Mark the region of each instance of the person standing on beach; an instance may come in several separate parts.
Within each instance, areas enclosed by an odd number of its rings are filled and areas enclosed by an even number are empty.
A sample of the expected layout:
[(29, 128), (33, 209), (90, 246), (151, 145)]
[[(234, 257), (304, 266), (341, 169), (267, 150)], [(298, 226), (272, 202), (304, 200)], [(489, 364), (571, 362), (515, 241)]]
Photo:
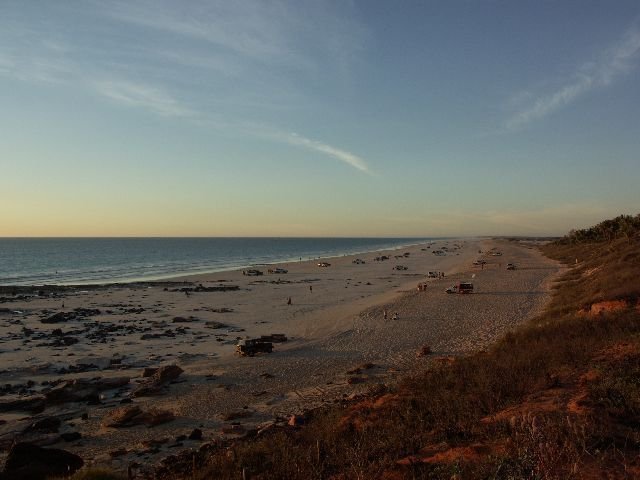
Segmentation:
[(312, 290), (312, 285), (311, 286), (310, 284), (309, 289), (311, 293), (313, 289)]
[(287, 305), (291, 305), (292, 303), (291, 297), (288, 297), (287, 304)]
[(385, 308), (383, 311), (383, 319), (386, 320), (387, 320), (388, 316), (387, 314), (387, 310)]

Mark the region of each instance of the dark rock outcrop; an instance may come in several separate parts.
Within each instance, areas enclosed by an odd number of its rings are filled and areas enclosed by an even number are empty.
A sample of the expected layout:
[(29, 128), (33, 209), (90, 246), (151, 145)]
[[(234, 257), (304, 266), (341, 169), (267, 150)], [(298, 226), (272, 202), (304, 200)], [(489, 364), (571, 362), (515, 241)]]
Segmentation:
[(57, 433), (59, 428), (61, 424), (61, 419), (54, 417), (46, 417), (36, 421), (27, 427), (24, 431), (27, 432), (32, 432)]
[(75, 432), (67, 432), (60, 435), (61, 438), (66, 442), (71, 442), (79, 439), (82, 438), (82, 437), (81, 433), (77, 432), (73, 431)]
[(135, 405), (126, 405), (128, 406), (119, 407), (106, 414), (101, 424), (106, 427), (118, 428), (129, 427), (141, 424), (149, 426), (153, 426), (172, 421), (175, 417), (173, 412), (156, 408), (151, 408), (145, 412), (141, 407)]
[(45, 397), (41, 396), (33, 396), (31, 397), (25, 398), (3, 402), (0, 402), (0, 412), (19, 411), (28, 411), (34, 413), (41, 413), (45, 408), (46, 404)]
[(98, 309), (92, 309), (79, 307), (70, 312), (59, 312), (45, 318), (41, 319), (41, 323), (50, 324), (60, 323), (82, 318), (84, 318), (101, 314), (101, 311)]
[(84, 461), (78, 456), (64, 450), (43, 448), (29, 443), (17, 443), (10, 450), (6, 461), (4, 470), (0, 476), (0, 478), (16, 480), (43, 480), (55, 476), (64, 476), (72, 474), (84, 465)]
[(41, 318), (41, 323), (50, 324), (60, 323), (69, 321), (75, 319), (77, 315), (73, 312), (59, 312), (42, 320)]
[(150, 376), (145, 382), (140, 384), (131, 394), (135, 397), (159, 394), (167, 384), (178, 377), (184, 371), (176, 365), (169, 365), (160, 367), (159, 367), (157, 371)]
[(88, 379), (76, 379), (62, 383), (45, 394), (46, 402), (52, 404), (57, 404), (70, 402), (95, 401), (101, 391), (119, 388), (129, 383), (129, 377), (116, 377), (112, 378), (103, 378), (87, 380)]

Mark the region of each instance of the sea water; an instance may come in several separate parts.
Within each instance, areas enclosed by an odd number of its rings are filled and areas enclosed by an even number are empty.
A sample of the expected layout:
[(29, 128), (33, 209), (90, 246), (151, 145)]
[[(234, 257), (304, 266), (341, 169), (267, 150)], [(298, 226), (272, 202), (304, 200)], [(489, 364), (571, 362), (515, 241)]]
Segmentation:
[(82, 284), (119, 282), (162, 279), (180, 275), (224, 271), (262, 264), (270, 264), (339, 256), (365, 252), (400, 248), (432, 240), (428, 238), (0, 238), (0, 285)]

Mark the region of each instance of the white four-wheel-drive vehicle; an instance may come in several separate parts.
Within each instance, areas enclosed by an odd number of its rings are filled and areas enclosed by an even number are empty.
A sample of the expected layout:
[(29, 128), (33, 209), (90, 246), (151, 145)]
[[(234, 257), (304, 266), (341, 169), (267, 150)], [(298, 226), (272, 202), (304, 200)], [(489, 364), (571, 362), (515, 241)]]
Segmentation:
[(248, 269), (242, 271), (243, 275), (252, 276), (258, 276), (263, 275), (263, 272), (259, 270), (255, 269)]
[(288, 270), (281, 268), (272, 268), (274, 269), (269, 269), (268, 272), (270, 274), (287, 274), (288, 272)]

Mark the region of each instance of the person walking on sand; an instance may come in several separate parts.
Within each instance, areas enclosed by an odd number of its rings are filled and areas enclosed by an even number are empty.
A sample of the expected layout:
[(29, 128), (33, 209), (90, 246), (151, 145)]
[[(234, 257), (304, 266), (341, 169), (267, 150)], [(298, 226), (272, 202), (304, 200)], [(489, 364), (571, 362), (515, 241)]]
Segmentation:
[(383, 319), (386, 320), (387, 320), (388, 316), (387, 311), (385, 308), (383, 311)]
[(311, 286), (310, 284), (309, 289), (311, 293), (313, 289), (312, 290), (312, 285)]
[(291, 305), (292, 303), (291, 297), (288, 297), (287, 304), (287, 305)]

